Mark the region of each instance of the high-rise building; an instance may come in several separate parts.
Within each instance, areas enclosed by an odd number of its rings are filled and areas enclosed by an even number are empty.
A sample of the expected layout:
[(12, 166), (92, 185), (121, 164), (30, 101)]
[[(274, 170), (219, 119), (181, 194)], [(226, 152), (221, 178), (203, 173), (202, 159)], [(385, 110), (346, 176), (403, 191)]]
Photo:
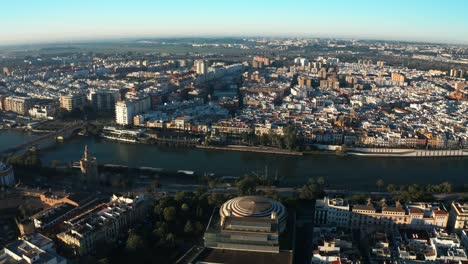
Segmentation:
[(11, 75), (11, 73), (8, 67), (3, 67), (3, 71), (2, 69), (4, 75), (9, 76)]
[(457, 70), (455, 69), (451, 69), (450, 72), (450, 77), (455, 77), (457, 73)]
[(327, 72), (325, 68), (322, 68), (318, 73), (318, 77), (321, 79), (326, 79), (327, 77)]
[(5, 99), (6, 97), (4, 95), (0, 94), (0, 111), (4, 111), (5, 109)]
[(312, 87), (312, 78), (305, 76), (299, 76), (298, 79), (298, 84), (299, 86), (303, 86)]
[(91, 104), (96, 110), (101, 111), (113, 111), (115, 107), (116, 102), (119, 101), (120, 94), (118, 90), (92, 90), (88, 95), (88, 99), (91, 103)]
[(206, 61), (204, 60), (197, 60), (195, 61), (196, 73), (200, 75), (207, 74), (208, 70), (208, 66)]
[(15, 183), (15, 178), (13, 170), (13, 168), (11, 165), (3, 163), (0, 162), (0, 186), (13, 186)]
[(11, 96), (4, 98), (3, 105), (4, 103), (3, 108), (5, 111), (9, 111), (20, 114), (21, 115), (27, 115), (30, 108), (32, 104), (32, 99), (28, 97)]
[(465, 72), (463, 69), (451, 69), (450, 72), (450, 77), (460, 78), (464, 78)]
[(116, 123), (120, 125), (133, 125), (133, 117), (138, 114), (142, 113), (151, 109), (151, 101), (149, 96), (143, 98), (133, 99), (128, 99), (124, 101), (120, 101), (116, 103), (115, 107)]
[(392, 80), (392, 81), (397, 82), (404, 83), (406, 80), (405, 75), (400, 73), (393, 72), (391, 76)]
[(384, 61), (377, 61), (377, 66), (380, 67), (384, 67), (385, 63)]
[(296, 65), (302, 66), (303, 67), (308, 66), (309, 62), (309, 60), (305, 58), (297, 57), (299, 58), (295, 58), (294, 63)]
[(62, 95), (60, 98), (60, 107), (65, 109), (69, 111), (71, 111), (78, 108), (82, 110), (86, 103), (86, 99), (85, 94), (79, 93), (75, 93), (77, 94)]
[(253, 59), (252, 63), (252, 67), (255, 68), (262, 68), (264, 66), (269, 66), (270, 64), (270, 59), (268, 57), (260, 56), (255, 56)]

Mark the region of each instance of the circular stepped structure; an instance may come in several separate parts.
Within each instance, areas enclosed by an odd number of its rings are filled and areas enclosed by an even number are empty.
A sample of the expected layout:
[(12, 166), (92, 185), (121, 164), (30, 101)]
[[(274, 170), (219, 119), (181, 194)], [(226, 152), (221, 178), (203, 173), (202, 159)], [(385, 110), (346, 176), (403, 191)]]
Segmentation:
[(226, 202), (221, 206), (220, 210), (220, 214), (221, 218), (229, 217), (231, 216), (235, 217), (256, 218), (262, 218), (277, 219), (280, 231), (284, 229), (286, 221), (286, 210), (284, 206), (279, 202), (271, 199), (259, 196), (243, 196), (241, 197), (234, 198)]

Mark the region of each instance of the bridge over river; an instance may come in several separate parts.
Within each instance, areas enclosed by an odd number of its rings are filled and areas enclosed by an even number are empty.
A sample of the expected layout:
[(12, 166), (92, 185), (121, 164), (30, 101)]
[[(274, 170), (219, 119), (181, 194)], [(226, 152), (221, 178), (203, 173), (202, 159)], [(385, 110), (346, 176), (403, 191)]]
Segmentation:
[(10, 155), (25, 151), (33, 147), (40, 149), (41, 148), (45, 148), (50, 146), (56, 143), (57, 138), (61, 137), (65, 138), (70, 136), (76, 131), (81, 129), (86, 126), (86, 122), (78, 121), (56, 131), (34, 138), (31, 140), (8, 148), (0, 152), (1, 157)]

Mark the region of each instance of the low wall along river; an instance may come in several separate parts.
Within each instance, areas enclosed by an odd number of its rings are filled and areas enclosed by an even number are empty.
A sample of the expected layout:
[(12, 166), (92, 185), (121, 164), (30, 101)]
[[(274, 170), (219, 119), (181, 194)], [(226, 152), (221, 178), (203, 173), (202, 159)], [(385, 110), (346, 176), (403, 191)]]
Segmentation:
[[(121, 164), (132, 167), (146, 167), (163, 168), (171, 170), (184, 170), (201, 172), (214, 173), (219, 176), (240, 176), (252, 172), (263, 173), (267, 165), (270, 178), (277, 174), (283, 183), (290, 185), (298, 185), (306, 182), (309, 177), (324, 176), (333, 188), (354, 189), (375, 188), (375, 184), (378, 179), (383, 179), (385, 183), (406, 184), (415, 183), (424, 184), (448, 181), (454, 184), (463, 184), (468, 183), (468, 158), (464, 157), (410, 158), (371, 158), (355, 156), (315, 155), (279, 155), (264, 153), (245, 152), (191, 148), (178, 148), (162, 147), (151, 145), (120, 143), (88, 137), (77, 136), (55, 146), (41, 151), (42, 160), (44, 164), (49, 164), (54, 160), (65, 162), (77, 161), (81, 158), (84, 146), (88, 145), (91, 155), (96, 157), (99, 163)], [(0, 132), (0, 150), (5, 149), (12, 144), (18, 144), (35, 136), (18, 131), (5, 130)]]

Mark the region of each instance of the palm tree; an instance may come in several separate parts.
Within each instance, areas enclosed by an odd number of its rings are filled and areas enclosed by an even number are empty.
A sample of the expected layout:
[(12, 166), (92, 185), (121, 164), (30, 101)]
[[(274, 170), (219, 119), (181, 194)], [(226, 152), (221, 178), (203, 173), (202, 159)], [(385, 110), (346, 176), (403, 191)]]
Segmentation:
[(380, 193), (381, 188), (384, 187), (385, 184), (383, 180), (381, 179), (379, 179), (376, 183), (377, 188), (378, 187)]

